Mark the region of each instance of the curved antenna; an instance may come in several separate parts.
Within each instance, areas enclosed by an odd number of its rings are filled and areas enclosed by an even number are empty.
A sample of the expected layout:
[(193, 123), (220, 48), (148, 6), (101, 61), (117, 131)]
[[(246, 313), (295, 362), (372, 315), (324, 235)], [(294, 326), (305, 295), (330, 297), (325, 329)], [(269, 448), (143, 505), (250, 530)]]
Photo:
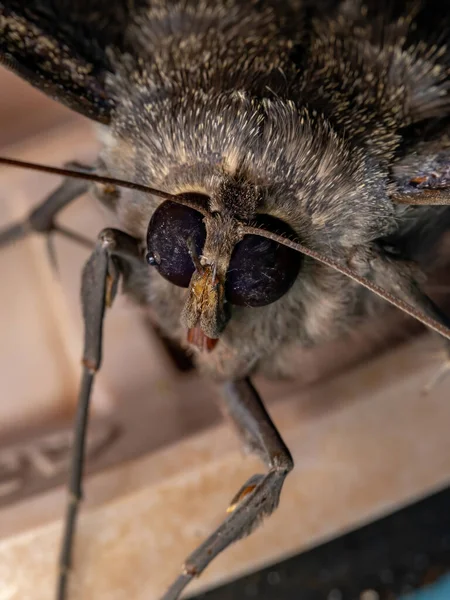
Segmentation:
[(115, 186), (142, 192), (153, 195), (166, 200), (170, 200), (194, 209), (206, 215), (205, 209), (198, 204), (188, 199), (182, 194), (172, 194), (142, 184), (107, 176), (100, 175), (93, 173), (45, 165), (4, 157), (0, 157), (0, 164), (12, 167), (32, 170), (61, 176), (75, 179), (79, 179), (96, 183)]
[[(328, 266), (353, 280), (402, 311), (441, 335), (450, 341), (450, 328), (446, 326), (434, 318), (415, 308), (410, 304), (395, 296), (367, 278), (358, 274), (353, 270), (341, 264), (337, 261), (318, 252), (310, 249), (297, 242), (295, 242), (277, 234), (259, 228), (248, 226), (242, 226), (241, 231), (242, 235), (249, 234), (265, 237), (290, 248), (312, 258), (317, 261)], [(445, 319), (438, 309), (433, 310), (431, 307), (431, 301), (424, 296), (428, 302), (428, 306), (423, 307), (434, 314), (438, 318)]]
[(94, 182), (97, 183), (116, 186), (144, 192), (166, 199), (173, 200), (174, 195), (143, 185), (124, 180), (82, 171), (77, 171), (70, 169), (62, 168), (23, 161), (4, 157), (0, 157), (0, 163), (12, 167), (28, 169), (51, 174)]
[[(282, 236), (259, 228), (248, 226), (243, 226), (239, 229), (242, 235), (250, 234), (265, 237), (310, 257), (319, 262), (350, 278), (397, 308), (446, 338), (450, 340), (450, 329), (434, 318), (415, 308), (407, 302), (393, 295), (380, 286), (333, 259)], [(111, 177), (85, 172), (38, 164), (0, 156), (0, 164), (18, 168), (22, 168), (103, 184), (126, 188), (149, 194), (187, 206), (207, 215), (207, 211), (200, 205), (187, 199), (183, 194), (175, 195), (144, 185)], [(422, 307), (445, 323), (446, 319), (428, 297), (422, 294)]]

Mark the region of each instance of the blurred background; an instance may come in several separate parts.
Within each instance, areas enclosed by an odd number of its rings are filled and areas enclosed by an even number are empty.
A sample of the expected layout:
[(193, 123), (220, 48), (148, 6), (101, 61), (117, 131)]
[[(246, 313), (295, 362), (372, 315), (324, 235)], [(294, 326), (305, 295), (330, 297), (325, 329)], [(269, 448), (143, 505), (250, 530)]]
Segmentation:
[(4, 147), (39, 133), (69, 122), (74, 122), (82, 119), (66, 108), (51, 100), (5, 69), (0, 66), (0, 85), (1, 89), (0, 102), (0, 116), (1, 120), (0, 137), (0, 145)]

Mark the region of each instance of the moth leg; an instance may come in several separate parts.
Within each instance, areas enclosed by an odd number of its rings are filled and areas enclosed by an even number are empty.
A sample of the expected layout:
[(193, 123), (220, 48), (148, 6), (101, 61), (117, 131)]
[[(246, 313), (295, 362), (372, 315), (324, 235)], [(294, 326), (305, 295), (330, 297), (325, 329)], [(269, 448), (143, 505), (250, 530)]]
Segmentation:
[(74, 426), (74, 437), (69, 480), (69, 498), (67, 506), (60, 558), (60, 568), (56, 596), (57, 600), (64, 600), (66, 596), (69, 570), (71, 565), (73, 544), (77, 515), (82, 495), (82, 480), (84, 461), (85, 440), (90, 399), (95, 376), (101, 364), (102, 352), (102, 337), (105, 308), (111, 306), (121, 277), (126, 285), (127, 277), (132, 271), (137, 262), (143, 263), (138, 241), (127, 234), (114, 229), (105, 229), (100, 234), (96, 245), (83, 270), (81, 292), (84, 326), (84, 347), (82, 364), (83, 368), (77, 409)]
[(20, 240), (24, 238), (32, 232), (42, 233), (48, 235), (56, 231), (76, 241), (92, 248), (92, 242), (80, 234), (71, 231), (57, 225), (54, 220), (58, 213), (74, 200), (86, 193), (89, 187), (88, 183), (79, 179), (67, 178), (62, 183), (57, 189), (53, 192), (22, 221), (0, 230), (0, 248)]
[[(433, 319), (445, 328), (450, 330), (450, 319), (433, 301), (433, 300), (422, 291), (415, 279), (415, 272), (411, 270), (411, 265), (406, 262), (382, 256), (376, 254), (370, 260), (370, 265), (372, 270), (371, 277), (376, 284), (382, 288), (389, 295), (394, 295), (415, 309), (417, 313), (424, 315)], [(441, 332), (442, 337), (446, 339), (447, 333)]]
[(437, 371), (425, 385), (423, 388), (422, 393), (424, 395), (430, 394), (432, 390), (446, 378), (450, 375), (450, 353), (448, 349), (446, 349), (446, 357), (441, 365)]
[(437, 386), (445, 379), (450, 375), (450, 342), (447, 340), (443, 340), (444, 344), (444, 357), (441, 364), (434, 374), (430, 379), (424, 386), (422, 392), (423, 395), (427, 395)]
[(446, 188), (426, 189), (416, 192), (411, 192), (397, 193), (392, 195), (392, 199), (395, 203), (402, 204), (424, 206), (439, 206), (450, 205), (450, 187), (444, 187)]
[[(375, 282), (380, 285), (389, 292), (393, 292), (404, 300), (409, 304), (422, 313), (434, 319), (447, 328), (450, 328), (450, 319), (420, 288), (410, 273), (408, 266), (399, 261), (398, 262), (385, 259), (377, 258), (371, 263), (374, 268)], [(444, 344), (445, 354), (445, 358), (443, 363), (435, 374), (427, 384), (423, 387), (423, 393), (427, 394), (444, 378), (450, 373), (450, 340), (440, 336)]]
[(293, 469), (293, 461), (289, 451), (268, 414), (258, 394), (248, 378), (227, 383), (224, 387), (224, 397), (227, 411), (247, 447), (261, 458), (269, 470), (265, 475), (256, 474), (247, 481), (233, 498), (227, 511), (229, 515), (222, 523), (185, 561), (182, 572), (166, 593), (161, 600), (176, 600), (189, 582), (195, 577), (199, 576), (214, 558), (231, 544), (249, 534), (262, 522), (263, 518), (270, 515), (278, 506), (280, 494), (286, 475)]

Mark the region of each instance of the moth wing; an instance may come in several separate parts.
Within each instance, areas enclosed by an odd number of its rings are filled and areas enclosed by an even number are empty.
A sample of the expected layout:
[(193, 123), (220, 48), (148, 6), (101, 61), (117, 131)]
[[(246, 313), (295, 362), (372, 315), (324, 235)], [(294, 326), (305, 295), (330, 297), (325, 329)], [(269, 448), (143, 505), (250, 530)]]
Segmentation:
[(26, 0), (0, 0), (0, 62), (43, 92), (72, 109), (94, 120), (107, 123), (114, 103), (106, 91), (105, 78), (112, 67), (108, 55), (108, 47), (126, 51), (126, 37), (128, 25), (133, 17), (133, 12), (141, 0), (131, 3), (126, 0)]

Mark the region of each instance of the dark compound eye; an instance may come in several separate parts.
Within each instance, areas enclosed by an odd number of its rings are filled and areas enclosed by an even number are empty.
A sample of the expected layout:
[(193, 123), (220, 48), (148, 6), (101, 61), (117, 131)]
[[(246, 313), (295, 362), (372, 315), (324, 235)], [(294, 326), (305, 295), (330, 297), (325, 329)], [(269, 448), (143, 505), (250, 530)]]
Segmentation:
[(206, 230), (203, 221), (203, 216), (200, 212), (172, 201), (164, 201), (155, 211), (150, 221), (147, 235), (148, 259), (149, 264), (154, 265), (161, 275), (175, 285), (187, 288), (195, 269), (193, 261), (188, 248), (188, 239), (192, 240), (192, 244), (199, 256), (202, 252), (206, 236)]
[[(255, 235), (246, 235), (236, 246), (232, 254), (227, 275), (225, 290), (227, 300), (234, 305), (255, 307), (267, 305), (274, 302), (283, 296), (290, 288), (294, 282), (301, 266), (302, 256), (297, 252), (266, 238)], [(296, 234), (286, 223), (267, 215), (259, 215), (256, 220), (257, 225), (272, 232), (291, 237)]]

